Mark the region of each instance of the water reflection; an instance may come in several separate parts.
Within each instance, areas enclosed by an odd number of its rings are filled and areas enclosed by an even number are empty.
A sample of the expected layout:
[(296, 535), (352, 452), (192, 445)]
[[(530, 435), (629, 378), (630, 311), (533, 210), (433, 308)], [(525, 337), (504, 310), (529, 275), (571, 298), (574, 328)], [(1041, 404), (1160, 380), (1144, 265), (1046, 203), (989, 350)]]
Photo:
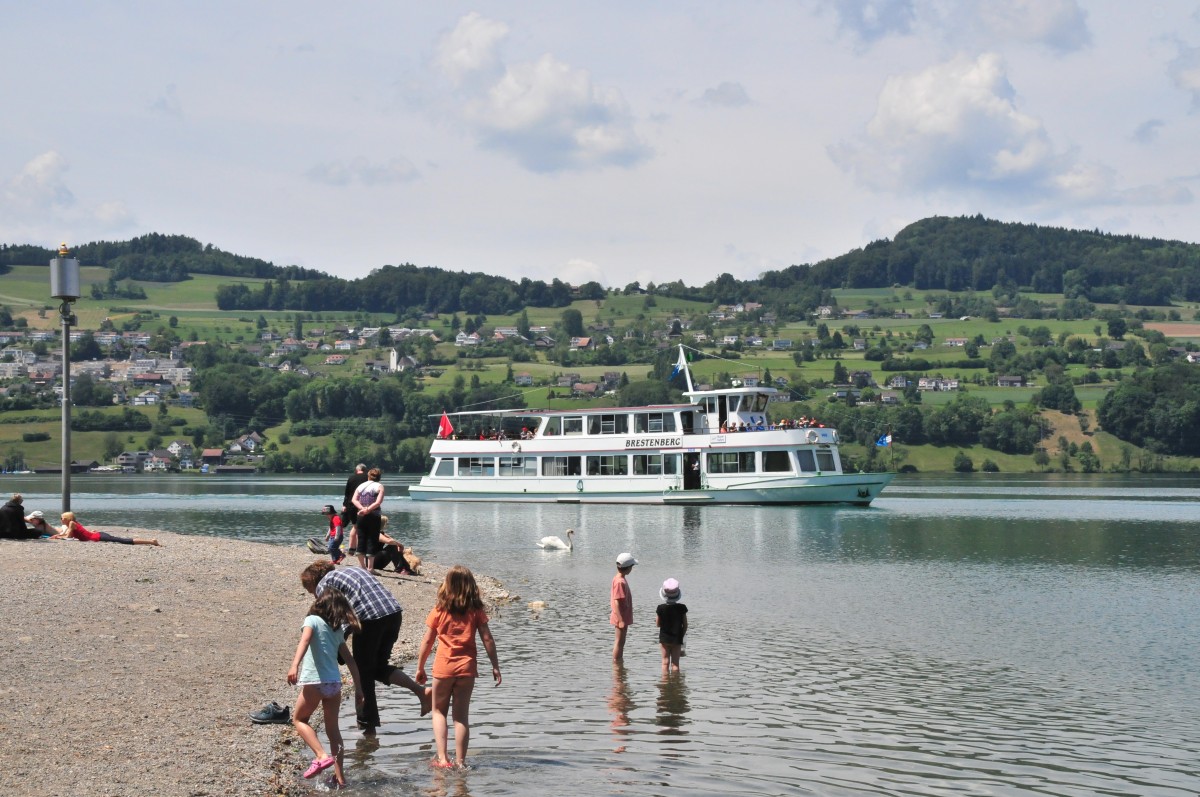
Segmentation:
[[(681, 672), (662, 675), (658, 685), (657, 713), (654, 722), (660, 727), (659, 734), (686, 735), (687, 715), (690, 710), (686, 680)], [(664, 748), (664, 754), (670, 755), (670, 748)]]
[(429, 785), (420, 791), (428, 797), (471, 797), (471, 792), (467, 775), (468, 770), (456, 769), (441, 769), (433, 770), (433, 776)]
[(630, 724), (630, 713), (637, 708), (631, 696), (627, 670), (622, 663), (613, 662), (613, 684), (607, 701), (609, 710), (612, 715), (610, 726), (614, 735), (614, 741), (618, 744), (612, 751), (618, 753), (626, 752), (627, 737), (632, 731)]

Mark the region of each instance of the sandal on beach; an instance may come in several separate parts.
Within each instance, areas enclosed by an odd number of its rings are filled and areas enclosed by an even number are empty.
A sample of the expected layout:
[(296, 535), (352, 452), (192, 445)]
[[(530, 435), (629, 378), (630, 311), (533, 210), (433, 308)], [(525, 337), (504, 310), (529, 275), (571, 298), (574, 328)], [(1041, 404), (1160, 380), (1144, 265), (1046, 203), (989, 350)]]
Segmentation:
[(430, 760), (430, 767), (441, 769), (450, 769), (454, 767), (453, 763), (448, 761), (443, 763), (444, 762), (439, 762), (436, 757)]
[(334, 756), (329, 756), (319, 759), (314, 759), (310, 766), (303, 774), (304, 779), (310, 779), (316, 775), (332, 766), (335, 762)]

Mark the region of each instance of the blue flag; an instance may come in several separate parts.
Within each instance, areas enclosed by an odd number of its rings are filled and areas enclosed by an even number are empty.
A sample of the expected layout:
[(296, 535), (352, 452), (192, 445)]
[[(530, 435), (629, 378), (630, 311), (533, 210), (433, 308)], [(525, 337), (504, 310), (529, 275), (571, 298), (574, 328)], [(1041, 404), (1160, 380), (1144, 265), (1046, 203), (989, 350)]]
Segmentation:
[(687, 365), (685, 357), (684, 350), (680, 347), (679, 357), (668, 379), (673, 379), (686, 369)]
[(892, 435), (889, 433), (884, 433), (876, 442), (876, 447), (887, 447), (891, 445), (892, 441)]

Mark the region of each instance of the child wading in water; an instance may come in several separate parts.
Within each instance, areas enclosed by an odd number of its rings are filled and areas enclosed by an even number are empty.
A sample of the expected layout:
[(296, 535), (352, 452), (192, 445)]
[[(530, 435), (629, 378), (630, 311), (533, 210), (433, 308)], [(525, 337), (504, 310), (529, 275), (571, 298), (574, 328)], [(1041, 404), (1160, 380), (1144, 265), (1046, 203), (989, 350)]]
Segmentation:
[(628, 627), (633, 621), (633, 608), (632, 597), (626, 577), (638, 562), (631, 553), (623, 552), (616, 558), (617, 572), (612, 581), (610, 593), (610, 624), (616, 628), (613, 656), (614, 663), (622, 661)]
[(447, 711), (452, 701), (455, 730), (456, 764), (465, 766), (469, 740), (469, 704), (478, 673), (475, 637), (478, 633), (492, 665), (492, 673), (496, 687), (501, 684), (501, 676), (494, 639), (491, 634), (478, 586), (470, 570), (460, 565), (450, 568), (438, 590), (436, 604), (426, 619), (427, 631), (420, 645), (416, 682), (423, 685), (426, 681), (425, 665), (437, 639), (438, 647), (433, 669), (432, 722), (438, 756), (431, 762), (434, 767), (449, 768)]
[[(346, 641), (347, 633), (360, 631), (359, 621), (346, 597), (336, 590), (328, 590), (312, 604), (304, 623), (300, 640), (287, 679), (289, 684), (299, 684), (301, 688), (293, 714), (293, 723), (297, 733), (313, 752), (314, 760), (302, 776), (308, 780), (333, 765), (335, 778), (339, 785), (345, 785), (343, 770), (344, 749), (339, 723), (342, 684), (338, 661), (339, 654), (349, 669), (354, 682), (356, 703), (361, 704), (364, 698), (360, 685), (359, 671)], [(331, 746), (327, 754), (309, 720), (319, 704), (323, 710), (324, 725)]]
[(662, 650), (662, 673), (666, 675), (670, 671), (679, 672), (684, 639), (687, 629), (687, 606), (681, 603), (681, 587), (676, 579), (669, 578), (663, 584), (659, 594), (664, 602), (656, 607), (656, 624), (659, 628), (659, 639)]

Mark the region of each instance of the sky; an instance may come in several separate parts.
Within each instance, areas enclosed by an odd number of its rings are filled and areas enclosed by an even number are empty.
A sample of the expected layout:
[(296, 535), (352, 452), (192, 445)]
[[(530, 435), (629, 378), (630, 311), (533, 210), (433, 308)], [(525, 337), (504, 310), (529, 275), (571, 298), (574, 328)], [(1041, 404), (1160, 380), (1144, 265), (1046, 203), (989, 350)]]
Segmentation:
[(150, 232), (186, 235), (227, 251), (355, 279), (391, 263), (619, 287), (676, 281), (697, 287), (726, 272), (740, 279), (844, 254), (932, 215), (960, 215), (1200, 242), (1200, 1), (888, 0), (509, 2), (230, 2), (0, 1), (0, 242), (45, 245), (126, 239)]

